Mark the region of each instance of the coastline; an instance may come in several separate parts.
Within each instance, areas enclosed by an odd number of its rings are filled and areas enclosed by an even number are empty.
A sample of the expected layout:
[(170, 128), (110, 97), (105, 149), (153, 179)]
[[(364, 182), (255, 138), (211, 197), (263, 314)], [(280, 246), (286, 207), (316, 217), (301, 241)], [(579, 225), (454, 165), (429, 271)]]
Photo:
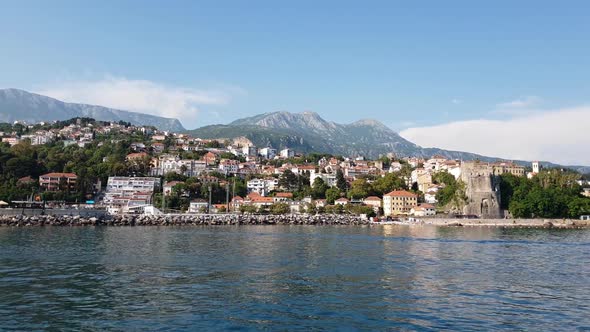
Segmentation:
[(31, 226), (35, 227), (52, 226), (109, 226), (122, 227), (145, 226), (188, 226), (211, 225), (303, 225), (326, 226), (335, 225), (370, 226), (395, 225), (410, 226), (461, 227), (527, 228), (552, 228), (575, 229), (590, 228), (590, 221), (569, 219), (449, 219), (427, 218), (401, 222), (373, 222), (357, 216), (343, 215), (248, 215), (226, 214), (220, 215), (185, 214), (181, 215), (122, 215), (91, 217), (64, 215), (60, 216), (48, 215), (36, 215), (28, 216), (22, 215), (0, 216), (0, 227), (22, 227)]

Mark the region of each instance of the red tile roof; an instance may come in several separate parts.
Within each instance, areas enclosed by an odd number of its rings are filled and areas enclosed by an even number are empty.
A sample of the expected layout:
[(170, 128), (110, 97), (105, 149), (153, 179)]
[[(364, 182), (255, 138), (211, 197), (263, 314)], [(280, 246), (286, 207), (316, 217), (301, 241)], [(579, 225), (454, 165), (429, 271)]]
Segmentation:
[(399, 190), (397, 191), (393, 191), (383, 196), (400, 197), (417, 197), (417, 195), (411, 192), (403, 190)]

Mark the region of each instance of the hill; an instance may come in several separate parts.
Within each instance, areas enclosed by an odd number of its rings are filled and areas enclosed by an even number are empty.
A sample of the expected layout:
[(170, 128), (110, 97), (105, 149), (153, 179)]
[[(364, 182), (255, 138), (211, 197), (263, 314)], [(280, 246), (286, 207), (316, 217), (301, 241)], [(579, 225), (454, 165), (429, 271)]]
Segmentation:
[(5, 122), (12, 123), (15, 121), (24, 121), (28, 123), (32, 123), (45, 122), (57, 120), (67, 120), (72, 118), (81, 117), (93, 118), (102, 121), (124, 121), (136, 125), (143, 125), (154, 126), (162, 130), (175, 131), (181, 131), (185, 130), (178, 119), (166, 118), (145, 114), (114, 109), (93, 105), (70, 103), (63, 102), (53, 98), (16, 89), (0, 89), (0, 122)]

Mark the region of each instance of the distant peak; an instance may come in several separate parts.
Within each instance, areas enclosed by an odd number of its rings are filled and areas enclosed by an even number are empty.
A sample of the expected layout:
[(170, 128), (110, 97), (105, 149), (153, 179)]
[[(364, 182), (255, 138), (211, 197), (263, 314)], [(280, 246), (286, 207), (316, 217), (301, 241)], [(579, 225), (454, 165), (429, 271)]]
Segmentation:
[(385, 125), (379, 121), (374, 119), (362, 119), (352, 123), (352, 125), (361, 126), (368, 126), (381, 127), (385, 127)]

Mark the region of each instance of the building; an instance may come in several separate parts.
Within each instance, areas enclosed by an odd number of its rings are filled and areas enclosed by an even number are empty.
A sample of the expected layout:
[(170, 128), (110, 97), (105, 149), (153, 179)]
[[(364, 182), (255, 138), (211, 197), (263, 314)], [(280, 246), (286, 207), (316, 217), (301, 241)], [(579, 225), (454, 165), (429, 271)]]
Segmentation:
[(349, 204), (349, 200), (346, 198), (340, 198), (336, 200), (335, 200), (334, 204), (336, 205), (340, 205), (344, 206)]
[(279, 192), (274, 194), (274, 202), (283, 202), (292, 201), (293, 199), (293, 193), (289, 192)]
[(235, 160), (230, 160), (229, 159), (221, 161), (218, 167), (219, 171), (224, 174), (233, 174), (238, 173), (239, 166), (239, 162)]
[(179, 184), (184, 184), (184, 182), (180, 181), (172, 181), (165, 183), (163, 186), (163, 193), (165, 196), (169, 196), (172, 194), (174, 186), (178, 185)]
[(400, 215), (407, 215), (411, 213), (411, 209), (417, 205), (417, 200), (418, 196), (414, 193), (403, 190), (396, 190), (384, 195), (383, 200), (383, 208), (385, 216)]
[(313, 172), (315, 173), (310, 174), (310, 186), (313, 186), (315, 179), (318, 178), (322, 179), (326, 185), (327, 184), (330, 187), (335, 187), (337, 183), (336, 174), (321, 173), (317, 173)]
[(420, 217), (433, 216), (437, 213), (434, 206), (430, 204), (421, 204), (421, 205), (413, 207), (410, 212), (414, 216)]
[(500, 175), (509, 173), (516, 176), (525, 176), (525, 167), (515, 164), (511, 162), (499, 162), (491, 164), (491, 165), (493, 169), (493, 174), (496, 175)]
[(77, 178), (76, 174), (72, 173), (50, 173), (39, 176), (39, 185), (43, 190), (52, 192), (59, 191), (72, 191), (76, 190)]
[(191, 213), (202, 213), (207, 212), (209, 206), (207, 201), (203, 199), (197, 199), (190, 202), (188, 212)]
[(152, 197), (156, 189), (161, 186), (159, 178), (149, 177), (109, 177), (107, 184), (104, 202), (107, 206), (107, 210), (112, 214), (124, 213), (128, 213), (132, 207), (144, 206), (152, 204)]
[(291, 158), (295, 156), (295, 151), (291, 149), (287, 148), (280, 151), (280, 157), (283, 158), (288, 159), (286, 158)]
[(267, 147), (259, 150), (259, 155), (264, 158), (267, 159), (272, 159), (276, 156), (277, 150), (273, 148), (269, 147)]
[(363, 201), (364, 204), (373, 208), (373, 210), (377, 213), (379, 213), (379, 210), (382, 206), (382, 199), (376, 196), (372, 196), (365, 198)]
[(247, 189), (249, 193), (255, 192), (262, 196), (266, 196), (269, 192), (275, 190), (275, 188), (278, 188), (278, 184), (279, 180), (275, 178), (268, 178), (266, 179), (252, 179), (247, 182)]

